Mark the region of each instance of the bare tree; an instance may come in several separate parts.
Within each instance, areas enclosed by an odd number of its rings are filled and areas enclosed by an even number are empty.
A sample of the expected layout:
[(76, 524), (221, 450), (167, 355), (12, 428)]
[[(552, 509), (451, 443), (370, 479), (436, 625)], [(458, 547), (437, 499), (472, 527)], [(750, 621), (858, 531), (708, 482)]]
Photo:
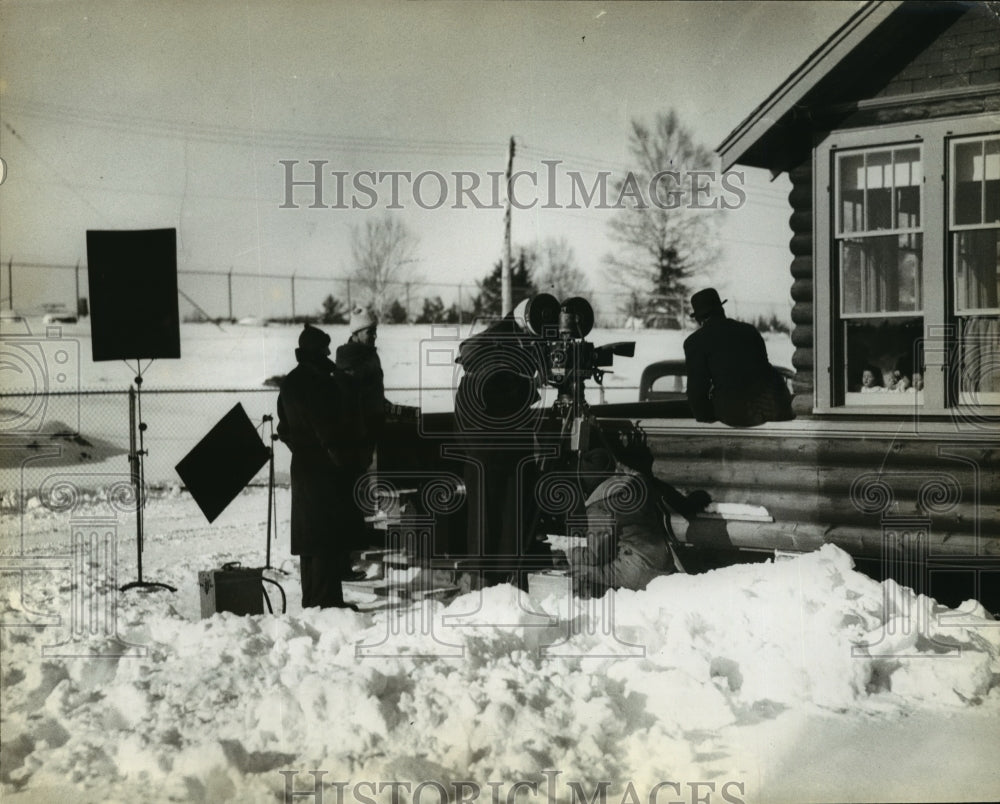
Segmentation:
[(635, 167), (615, 184), (616, 197), (624, 200), (621, 208), (610, 222), (611, 236), (622, 248), (604, 259), (611, 277), (648, 301), (644, 313), (650, 319), (671, 319), (682, 315), (693, 276), (707, 277), (719, 255), (718, 236), (718, 212), (697, 208), (693, 202), (691, 172), (712, 170), (716, 164), (710, 151), (695, 141), (674, 110), (658, 115), (652, 128), (634, 119), (628, 143)]
[(371, 306), (381, 318), (385, 318), (391, 304), (398, 296), (406, 283), (418, 281), (415, 272), (415, 257), (418, 240), (399, 218), (388, 212), (381, 217), (367, 221), (364, 226), (352, 227), (352, 252), (354, 267), (351, 280), (358, 289), (358, 294), (362, 302)]
[(536, 277), (536, 284), (539, 291), (550, 293), (561, 301), (571, 296), (591, 296), (591, 289), (586, 277), (577, 264), (573, 249), (564, 238), (556, 239), (549, 237), (535, 247), (536, 262), (534, 270)]

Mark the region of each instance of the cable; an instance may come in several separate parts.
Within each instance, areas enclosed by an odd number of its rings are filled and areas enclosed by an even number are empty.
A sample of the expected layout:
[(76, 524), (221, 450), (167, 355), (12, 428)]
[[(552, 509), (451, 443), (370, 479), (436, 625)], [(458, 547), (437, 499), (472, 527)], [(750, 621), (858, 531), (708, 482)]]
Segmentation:
[[(262, 575), (261, 578), (263, 582), (270, 583), (277, 587), (281, 595), (282, 607), (282, 614), (287, 613), (287, 600), (285, 592), (282, 586), (276, 581), (270, 578), (268, 578)], [(262, 586), (263, 594), (267, 600), (266, 589), (265, 591)], [(268, 599), (268, 605), (270, 611), (270, 603)]]
[(193, 140), (221, 144), (331, 147), (363, 152), (383, 154), (457, 156), (497, 156), (500, 152), (501, 144), (485, 141), (397, 138), (382, 136), (331, 135), (279, 129), (254, 129), (246, 131), (234, 126), (198, 123), (181, 123), (166, 119), (114, 113), (100, 113), (74, 107), (7, 97), (7, 111), (14, 110), (24, 115), (66, 124), (96, 128), (111, 128), (118, 132), (139, 133), (168, 138), (182, 137)]

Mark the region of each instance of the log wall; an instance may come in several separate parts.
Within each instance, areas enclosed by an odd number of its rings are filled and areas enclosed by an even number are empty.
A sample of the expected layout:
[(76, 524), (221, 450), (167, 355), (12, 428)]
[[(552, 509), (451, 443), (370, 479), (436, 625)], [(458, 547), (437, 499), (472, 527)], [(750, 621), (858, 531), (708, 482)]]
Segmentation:
[(791, 337), (795, 350), (791, 361), (795, 369), (793, 409), (798, 416), (812, 412), (815, 385), (814, 366), (814, 313), (813, 294), (814, 288), (813, 223), (813, 181), (811, 159), (788, 172), (792, 187), (789, 194), (789, 201), (792, 211), (789, 221), (792, 233), (789, 245), (792, 254), (791, 271), (792, 276), (791, 295), (793, 301), (792, 316), (793, 326)]
[(923, 526), (936, 552), (943, 555), (1000, 555), (1000, 449), (994, 443), (971, 439), (902, 437), (897, 433), (840, 432), (835, 435), (817, 431), (753, 432), (749, 431), (675, 432), (668, 423), (645, 425), (655, 458), (654, 473), (687, 491), (706, 489), (715, 501), (765, 507), (775, 522), (764, 524), (739, 524), (727, 528), (701, 523), (691, 531), (694, 541), (717, 548), (728, 539), (734, 547), (757, 549), (812, 549), (827, 541), (839, 544), (857, 557), (877, 558), (884, 545), (884, 530), (904, 521)]

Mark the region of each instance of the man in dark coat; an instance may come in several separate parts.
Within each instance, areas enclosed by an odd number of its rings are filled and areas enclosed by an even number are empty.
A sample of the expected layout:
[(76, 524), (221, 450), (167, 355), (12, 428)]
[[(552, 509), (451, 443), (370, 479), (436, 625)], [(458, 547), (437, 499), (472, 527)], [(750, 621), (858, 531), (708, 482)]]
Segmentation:
[(282, 381), (278, 401), (278, 436), (291, 450), (291, 554), (300, 556), (303, 607), (350, 607), (344, 601), (341, 582), (350, 570), (350, 551), (358, 547), (365, 533), (364, 517), (354, 500), (354, 486), (371, 459), (365, 448), (363, 425), (356, 407), (356, 395), (351, 388), (349, 378), (339, 372), (329, 358), (330, 336), (307, 324), (298, 338), (299, 347), (295, 353), (298, 364)]
[(350, 319), (351, 334), (348, 341), (337, 348), (336, 357), (336, 367), (352, 378), (358, 395), (358, 401), (369, 448), (374, 453), (384, 430), (387, 417), (399, 419), (416, 419), (418, 409), (414, 407), (397, 405), (386, 399), (384, 395), (384, 374), (376, 348), (377, 328), (378, 321), (372, 312), (366, 308), (356, 307), (352, 312)]
[(534, 435), (540, 423), (539, 411), (532, 406), (541, 399), (535, 378), (538, 358), (533, 339), (509, 314), (461, 343), (458, 361), (464, 370), (455, 397), (456, 428), (462, 438), (467, 459), (465, 477), (467, 500), (467, 551), (471, 555), (491, 558), (496, 569), (484, 574), (487, 583), (502, 582), (512, 578), (525, 554), (531, 552), (530, 527), (534, 517), (534, 480), (536, 472)]
[(752, 325), (727, 318), (717, 291), (710, 288), (696, 293), (691, 298), (693, 316), (701, 327), (684, 341), (687, 373), (687, 397), (695, 418), (703, 422), (720, 421), (732, 427), (756, 426), (768, 421), (785, 421), (793, 418), (790, 395), (782, 377), (769, 363), (765, 344), (759, 332)]

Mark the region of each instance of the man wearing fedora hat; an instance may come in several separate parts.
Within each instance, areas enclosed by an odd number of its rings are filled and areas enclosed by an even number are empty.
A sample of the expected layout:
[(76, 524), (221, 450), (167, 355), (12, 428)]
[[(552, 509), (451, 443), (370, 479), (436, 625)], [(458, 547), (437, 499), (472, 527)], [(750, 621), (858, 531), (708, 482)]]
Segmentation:
[(353, 487), (366, 467), (370, 456), (365, 450), (363, 425), (357, 409), (356, 396), (347, 377), (338, 371), (330, 358), (330, 336), (308, 323), (300, 334), (295, 353), (297, 364), (281, 382), (277, 405), (278, 419), (277, 435), (291, 450), (291, 553), (300, 557), (303, 607), (354, 607), (344, 602), (341, 582), (350, 569), (350, 555), (365, 535), (364, 515), (354, 501)]
[(687, 397), (696, 420), (704, 422), (719, 421), (733, 427), (755, 426), (768, 421), (783, 421), (793, 418), (790, 396), (782, 378), (771, 366), (763, 339), (754, 326), (727, 317), (723, 308), (724, 302), (713, 287), (696, 292), (691, 298), (692, 315), (700, 327), (684, 341), (687, 372)]

